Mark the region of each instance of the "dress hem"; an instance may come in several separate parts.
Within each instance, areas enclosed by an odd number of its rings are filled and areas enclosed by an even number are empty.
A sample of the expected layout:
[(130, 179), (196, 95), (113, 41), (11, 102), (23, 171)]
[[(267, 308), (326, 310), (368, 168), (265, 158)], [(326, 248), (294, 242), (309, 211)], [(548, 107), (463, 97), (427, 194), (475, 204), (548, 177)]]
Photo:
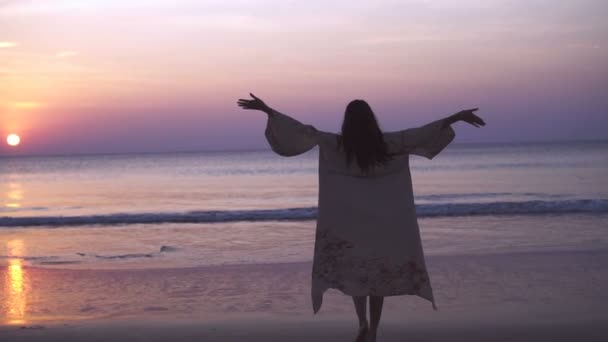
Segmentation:
[[(329, 289), (334, 289), (339, 291), (343, 294), (347, 296), (379, 296), (376, 294), (353, 294), (347, 293), (342, 290), (338, 288), (328, 287), (318, 293), (317, 294), (314, 290), (312, 294), (313, 310), (313, 314), (317, 314), (320, 310), (322, 304), (324, 293)], [(434, 297), (428, 298), (421, 295), (417, 293), (389, 293), (380, 297), (408, 296), (416, 296), (431, 302), (432, 307), (434, 311), (439, 311), (437, 307), (435, 302)]]

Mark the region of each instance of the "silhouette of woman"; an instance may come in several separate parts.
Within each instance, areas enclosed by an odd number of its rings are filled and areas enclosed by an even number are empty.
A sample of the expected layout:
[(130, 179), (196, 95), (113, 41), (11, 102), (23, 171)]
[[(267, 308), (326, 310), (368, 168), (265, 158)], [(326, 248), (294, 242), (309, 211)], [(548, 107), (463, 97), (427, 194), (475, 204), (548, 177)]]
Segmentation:
[[(406, 295), (417, 295), (430, 301), (435, 306), (430, 280), (426, 268), (415, 210), (408, 156), (412, 154), (432, 159), (452, 141), (455, 135), (451, 125), (460, 120), (477, 127), (484, 126), (484, 121), (474, 114), (477, 108), (462, 111), (443, 119), (435, 121), (421, 127), (394, 132), (382, 133), (371, 107), (364, 100), (353, 100), (346, 108), (341, 134), (328, 133), (317, 130), (271, 108), (251, 93), (252, 99), (240, 99), (237, 103), (241, 108), (264, 111), (268, 116), (266, 137), (274, 152), (283, 156), (296, 156), (319, 145), (319, 187), (318, 214), (312, 276), (312, 301), (315, 314), (320, 309), (324, 292), (331, 287), (353, 297), (360, 328), (357, 337), (357, 341), (375, 342), (385, 296)], [(369, 323), (366, 312), (367, 296), (370, 304)]]

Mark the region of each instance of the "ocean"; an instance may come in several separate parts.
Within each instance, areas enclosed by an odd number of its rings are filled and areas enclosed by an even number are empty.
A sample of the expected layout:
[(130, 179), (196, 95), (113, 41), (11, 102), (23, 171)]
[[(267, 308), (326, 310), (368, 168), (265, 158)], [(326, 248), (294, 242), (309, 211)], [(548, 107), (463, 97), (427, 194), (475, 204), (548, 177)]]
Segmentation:
[[(174, 268), (212, 265), (261, 264), (311, 261), (316, 216), (318, 151), (314, 150), (304, 155), (290, 158), (277, 156), (270, 151), (258, 151), (30, 157), (0, 157), (0, 264), (18, 260), (26, 265), (53, 268)], [(431, 255), (460, 255), (516, 252), (602, 250), (608, 247), (608, 142), (570, 142), (562, 143), (453, 144), (432, 161), (412, 155), (411, 166), (417, 207), (425, 252)]]

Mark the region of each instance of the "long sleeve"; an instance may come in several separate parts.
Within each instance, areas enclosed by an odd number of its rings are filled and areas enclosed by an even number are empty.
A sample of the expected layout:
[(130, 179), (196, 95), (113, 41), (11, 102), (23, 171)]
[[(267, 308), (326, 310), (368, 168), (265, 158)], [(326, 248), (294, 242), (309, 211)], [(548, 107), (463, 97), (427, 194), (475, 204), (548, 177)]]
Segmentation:
[(392, 132), (385, 133), (384, 137), (388, 147), (389, 153), (400, 154), (413, 154), (422, 156), (431, 159), (441, 152), (455, 137), (455, 133), (451, 126), (443, 127), (443, 120), (437, 120), (421, 127)]
[(265, 136), (273, 151), (282, 156), (293, 156), (301, 154), (308, 151), (318, 144), (318, 137), (319, 133), (313, 126), (305, 125), (290, 117), (277, 111), (273, 111), (273, 115), (269, 116), (265, 132)]

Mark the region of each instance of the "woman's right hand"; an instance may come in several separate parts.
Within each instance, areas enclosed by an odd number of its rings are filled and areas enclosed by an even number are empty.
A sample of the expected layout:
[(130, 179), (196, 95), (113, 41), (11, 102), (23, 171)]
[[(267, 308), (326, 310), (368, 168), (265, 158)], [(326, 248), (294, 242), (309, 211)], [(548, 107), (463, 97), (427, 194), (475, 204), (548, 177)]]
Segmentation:
[(477, 127), (485, 126), (485, 121), (475, 114), (474, 113), (479, 109), (477, 108), (473, 108), (475, 109), (470, 109), (461, 111), (456, 114), (457, 117), (459, 121), (463, 121)]
[(257, 110), (263, 111), (267, 113), (269, 115), (271, 115), (272, 111), (272, 109), (268, 106), (259, 98), (254, 95), (255, 94), (250, 93), (250, 96), (254, 99), (239, 99), (237, 102), (238, 106), (244, 109)]

